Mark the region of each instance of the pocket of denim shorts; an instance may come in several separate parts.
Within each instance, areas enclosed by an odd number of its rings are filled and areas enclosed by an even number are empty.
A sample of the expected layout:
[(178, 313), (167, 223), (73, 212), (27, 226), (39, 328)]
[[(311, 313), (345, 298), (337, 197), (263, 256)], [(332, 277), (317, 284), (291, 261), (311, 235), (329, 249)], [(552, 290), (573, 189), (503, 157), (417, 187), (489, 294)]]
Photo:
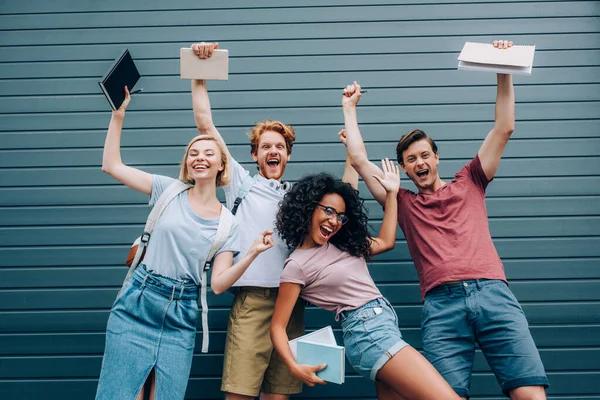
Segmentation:
[(378, 305), (377, 306), (367, 307), (365, 307), (361, 308), (357, 315), (357, 319), (363, 322), (365, 322), (369, 321), (373, 319), (378, 315), (380, 315), (383, 311), (382, 307)]

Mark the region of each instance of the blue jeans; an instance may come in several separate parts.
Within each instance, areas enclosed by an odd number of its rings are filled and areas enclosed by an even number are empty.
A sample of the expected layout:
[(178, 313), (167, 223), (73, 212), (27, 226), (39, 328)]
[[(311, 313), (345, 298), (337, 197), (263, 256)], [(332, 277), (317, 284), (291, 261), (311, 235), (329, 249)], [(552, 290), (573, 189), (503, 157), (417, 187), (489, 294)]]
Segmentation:
[(548, 381), (538, 352), (530, 333), (526, 318), (518, 302), (504, 281), (498, 280), (470, 280), (457, 283), (440, 285), (429, 291), (425, 297), (422, 319), (422, 336), (424, 355), (446, 380), (459, 396), (468, 398), (476, 342), (478, 343), (505, 395), (515, 388), (526, 386), (541, 386), (548, 387)]
[(399, 351), (408, 345), (402, 338), (398, 325), (398, 318), (392, 306), (385, 298), (382, 297), (371, 301), (354, 310), (341, 312), (344, 345), (347, 358), (355, 371), (364, 377), (375, 381), (378, 371)]
[(155, 399), (184, 399), (190, 372), (196, 335), (198, 287), (190, 281), (179, 281), (147, 271), (145, 265), (140, 265), (118, 294), (111, 310), (107, 326), (105, 350), (96, 399), (135, 399), (151, 370), (155, 368), (156, 389)]

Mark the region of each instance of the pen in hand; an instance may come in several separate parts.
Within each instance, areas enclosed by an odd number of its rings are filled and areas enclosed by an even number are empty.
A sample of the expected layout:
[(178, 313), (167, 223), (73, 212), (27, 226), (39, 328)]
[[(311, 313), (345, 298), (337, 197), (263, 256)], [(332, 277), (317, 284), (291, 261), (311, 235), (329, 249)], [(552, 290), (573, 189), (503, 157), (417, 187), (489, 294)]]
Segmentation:
[(131, 96), (133, 94), (135, 94), (139, 93), (143, 91), (143, 88), (139, 88), (141, 89), (136, 89), (130, 92)]

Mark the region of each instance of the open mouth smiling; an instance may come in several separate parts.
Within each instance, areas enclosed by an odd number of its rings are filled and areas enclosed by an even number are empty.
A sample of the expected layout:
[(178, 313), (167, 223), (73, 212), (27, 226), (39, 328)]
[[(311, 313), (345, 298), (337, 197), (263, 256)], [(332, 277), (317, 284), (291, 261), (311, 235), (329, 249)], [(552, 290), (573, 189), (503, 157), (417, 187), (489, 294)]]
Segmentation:
[(429, 169), (423, 169), (425, 170), (417, 171), (416, 173), (417, 177), (421, 179), (422, 179), (428, 176), (429, 172)]

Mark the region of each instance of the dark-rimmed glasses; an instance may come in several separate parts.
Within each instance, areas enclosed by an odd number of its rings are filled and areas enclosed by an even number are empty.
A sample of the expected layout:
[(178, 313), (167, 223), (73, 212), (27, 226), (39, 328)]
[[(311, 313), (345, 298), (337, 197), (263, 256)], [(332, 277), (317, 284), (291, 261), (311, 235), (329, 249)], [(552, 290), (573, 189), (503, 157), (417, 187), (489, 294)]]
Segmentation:
[(321, 207), (328, 218), (335, 217), (337, 221), (341, 223), (343, 225), (347, 223), (349, 219), (349, 217), (344, 213), (337, 212), (333, 207), (326, 206), (321, 204), (317, 202), (312, 202), (315, 204)]

